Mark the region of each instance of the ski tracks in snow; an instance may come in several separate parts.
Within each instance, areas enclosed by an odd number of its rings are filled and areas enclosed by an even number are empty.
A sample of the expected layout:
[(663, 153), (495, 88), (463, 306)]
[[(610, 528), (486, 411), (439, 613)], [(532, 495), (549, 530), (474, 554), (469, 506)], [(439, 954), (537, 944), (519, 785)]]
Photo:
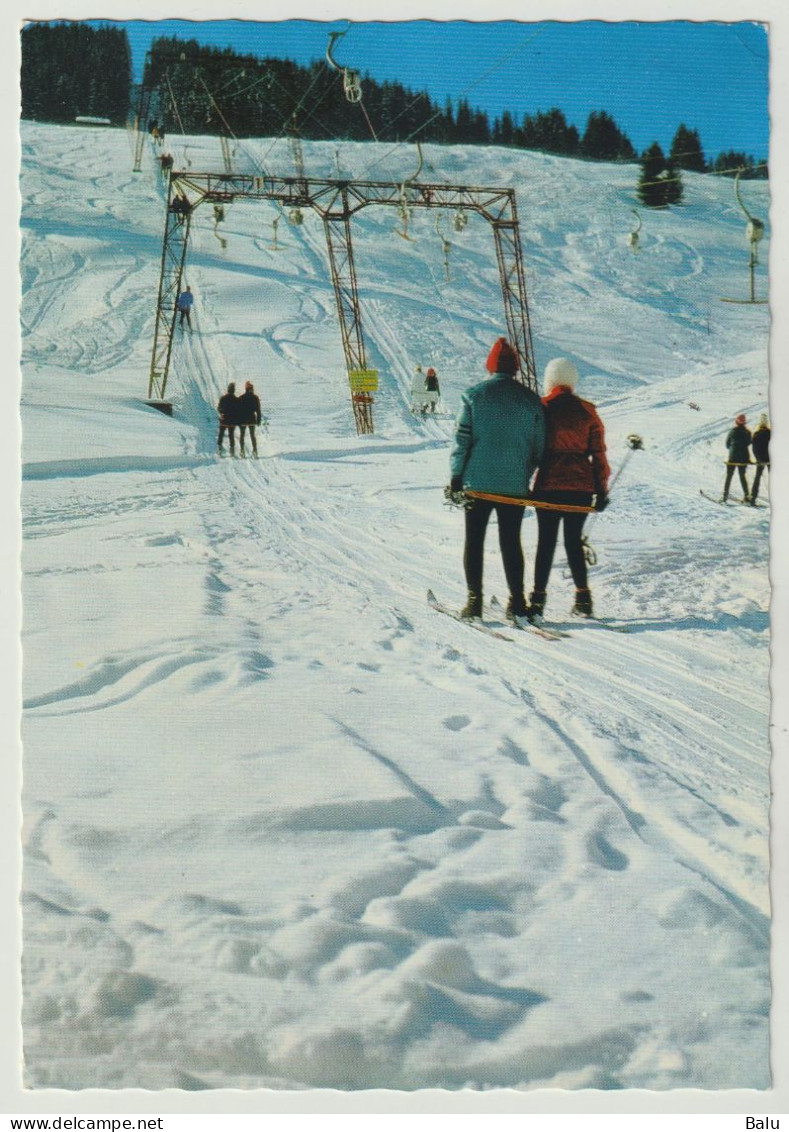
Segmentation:
[[(523, 957), (540, 951), (559, 903), (572, 920), (575, 907), (619, 877), (618, 898), (629, 916), (659, 916), (681, 934), (714, 923), (724, 939), (752, 940), (758, 920), (726, 896), (737, 884), (701, 845), (703, 799), (660, 772), (687, 737), (689, 726), (670, 740), (676, 705), (661, 715), (659, 668), (649, 675), (647, 643), (579, 630), (558, 646), (527, 637), (513, 647), (479, 637), (402, 599), (390, 606), (397, 557), (403, 554), (373, 522), (348, 533), (348, 505), (322, 492), (306, 502), (300, 481), (275, 461), (221, 463), (190, 471), (187, 497), (178, 500), (181, 535), (149, 535), (147, 552), (171, 555), (174, 570), (199, 560), (203, 576), (202, 640), (174, 637), (100, 658), (78, 679), (28, 698), (29, 727), (55, 713), (64, 721), (113, 714), (148, 696), (198, 703), (206, 694), (231, 704), (240, 687), (263, 719), (271, 754), (284, 737), (264, 704), (295, 709), (286, 692), (288, 667), (313, 657), (313, 702), (306, 709), (315, 755), (332, 743), (332, 765), (356, 767), (357, 788), (342, 796), (243, 807), (236, 817), (202, 808), (119, 836), (50, 816), (40, 834), (42, 879), (25, 889), (43, 917), (41, 944), (59, 931), (65, 957), (91, 935), (102, 973), (92, 989), (71, 984), (114, 1056), (118, 1027), (130, 1034), (154, 1007), (174, 1011), (183, 1035), (193, 1028), (188, 1002), (198, 993), (199, 1012), (216, 1009), (183, 971), (208, 969), (224, 990), (223, 1030), (246, 1032), (250, 1008), (262, 1012), (244, 1051), (220, 1041), (211, 1054), (193, 1042), (162, 1038), (158, 1054), (204, 1083), (288, 1081), (343, 1088), (496, 1085), (572, 1079), (603, 1087), (634, 1081), (643, 1002), (665, 993), (649, 980), (623, 988), (616, 1026), (588, 1017), (583, 1040), (546, 1042), (542, 1030), (561, 1006), (562, 986), (549, 968), (535, 969)], [(219, 902), (197, 870), (194, 888), (151, 908), (137, 925), (125, 922), (107, 884), (114, 869), (136, 881), (130, 846), (160, 856), (159, 840), (197, 839), (201, 855), (222, 841), (248, 845), (252, 863), (263, 853), (286, 871), (299, 910), (259, 904), (258, 885), (243, 881)], [(73, 1013), (60, 995), (30, 1006), (58, 1020), (37, 1054), (47, 1064), (47, 1041)], [(651, 688), (628, 692), (625, 671), (636, 662)], [(600, 668), (620, 677), (616, 711)], [(404, 689), (421, 724), (418, 747), (413, 742)], [(573, 699), (585, 688), (585, 720), (574, 719)], [(455, 1034), (453, 1059), (443, 1056), (442, 1030)], [(349, 998), (356, 1004), (353, 1021), (336, 1022)], [(392, 721), (380, 734), (369, 729), (375, 717)], [(243, 996), (226, 980), (242, 976)], [(655, 869), (661, 884), (642, 885)], [(338, 599), (348, 619), (332, 612)], [(419, 747), (434, 752), (425, 765)]]
[[(433, 448), (448, 438), (444, 421), (412, 422), (382, 391), (387, 423), (428, 439), (386, 452), (342, 436), (343, 458), (284, 461), (260, 435), (261, 460), (125, 466), (123, 474), (79, 476), (67, 461), (27, 487), (26, 601), (36, 613), (26, 633), (26, 903), (26, 1033), (31, 1087), (490, 1088), (755, 1087), (767, 1012), (764, 710), (728, 688), (736, 662), (717, 659), (714, 620), (672, 626), (669, 612), (625, 638), (578, 624), (557, 644), (525, 633), (513, 643), (490, 640), (425, 608), (426, 586), (461, 588), (461, 527), (442, 507)], [(214, 451), (216, 397), (237, 374), (231, 335), (219, 331), (213, 277), (198, 264), (199, 334), (178, 336), (174, 364), (202, 458)], [(391, 285), (378, 273), (383, 299), (368, 303), (371, 340), (405, 400), (412, 368), (384, 304), (420, 300), (403, 279)], [(51, 272), (68, 288), (78, 280), (80, 248), (28, 262), (27, 331), (37, 333), (57, 312)], [(326, 280), (323, 296), (301, 277), (292, 281), (297, 312), (321, 318), (331, 305), (325, 258), (303, 233), (307, 273)], [(276, 309), (263, 335), (278, 362), (297, 352), (307, 337)], [(82, 325), (74, 323), (63, 350), (95, 366)], [(603, 571), (606, 597), (633, 612), (632, 594)], [(591, 287), (591, 258), (569, 239), (566, 253)], [(638, 556), (623, 540), (621, 573), (644, 578)], [(100, 274), (101, 311), (116, 310), (110, 278)], [(478, 315), (462, 328), (471, 355)], [(759, 626), (742, 617), (738, 645)], [(130, 335), (144, 303), (131, 297)], [(650, 601), (660, 593), (658, 576), (645, 579)]]

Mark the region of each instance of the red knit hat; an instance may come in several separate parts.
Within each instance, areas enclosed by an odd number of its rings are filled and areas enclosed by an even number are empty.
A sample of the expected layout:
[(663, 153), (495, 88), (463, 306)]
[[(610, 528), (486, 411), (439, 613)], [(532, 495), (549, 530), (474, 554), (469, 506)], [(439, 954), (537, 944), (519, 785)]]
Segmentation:
[(745, 414), (739, 414), (735, 419), (735, 424), (740, 425), (744, 425), (746, 422), (746, 418)]
[(500, 337), (494, 344), (487, 359), (486, 368), (491, 373), (500, 373), (513, 375), (519, 371), (519, 361), (517, 355), (510, 344), (504, 337)]

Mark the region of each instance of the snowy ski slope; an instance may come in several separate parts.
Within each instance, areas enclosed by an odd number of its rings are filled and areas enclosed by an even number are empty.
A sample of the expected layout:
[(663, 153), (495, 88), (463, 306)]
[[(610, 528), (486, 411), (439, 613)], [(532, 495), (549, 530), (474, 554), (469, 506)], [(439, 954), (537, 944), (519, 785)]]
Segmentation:
[[(514, 151), (426, 146), (423, 179), (517, 187), (537, 362), (570, 355), (606, 424), (612, 467), (619, 468), (633, 431), (645, 437), (589, 535), (600, 559), (590, 578), (599, 615), (628, 623), (628, 635), (570, 622), (571, 584), (558, 554), (546, 613), (572, 635), (557, 644), (526, 633), (509, 643), (488, 638), (427, 609), (425, 591), (461, 603), (462, 516), (442, 505), (454, 412), (504, 326), (492, 234), (475, 218), (461, 235), (442, 222), (452, 245), (448, 283), (434, 213), (413, 213), (407, 241), (396, 234), (393, 210), (367, 208), (352, 221), (369, 361), (381, 372), (373, 437), (355, 434), (322, 226), (315, 215), (272, 236), (273, 206), (236, 201), (216, 239), (209, 207), (196, 213), (186, 275), (196, 296), (194, 335), (179, 334), (172, 356), (173, 420), (145, 406), (164, 218), (164, 189), (149, 152), (138, 175), (124, 131), (22, 124), (24, 718), (24, 1021), (27, 1085), (32, 1088), (428, 1088), (768, 1088), (769, 508), (719, 507), (699, 496), (722, 485), (725, 434), (738, 411), (754, 422), (767, 407), (768, 307), (721, 303), (747, 294), (747, 241), (730, 180), (686, 174), (683, 207), (645, 215), (638, 254), (627, 247), (638, 167), (601, 165)], [(270, 422), (258, 462), (215, 459), (215, 402), (229, 381), (254, 380)], [(415, 165), (408, 147), (304, 143), (307, 173), (401, 180)], [(436, 366), (444, 398), (436, 420), (414, 420), (408, 406), (415, 364)], [(267, 139), (238, 146), (236, 168), (291, 173), (287, 145)], [(176, 168), (222, 169), (216, 139), (172, 139)], [(486, 594), (506, 595), (493, 527), (486, 555)], [(767, 183), (742, 186), (754, 214), (768, 220)], [(535, 549), (535, 518), (522, 528), (528, 565)]]

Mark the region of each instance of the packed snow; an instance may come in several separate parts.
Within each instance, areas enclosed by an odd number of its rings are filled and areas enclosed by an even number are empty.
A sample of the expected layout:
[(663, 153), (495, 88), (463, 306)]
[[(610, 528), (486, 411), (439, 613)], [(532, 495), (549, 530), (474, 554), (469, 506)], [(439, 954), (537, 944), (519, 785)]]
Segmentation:
[[(758, 509), (706, 500), (722, 490), (725, 434), (740, 411), (752, 425), (768, 405), (768, 306), (721, 302), (748, 297), (748, 243), (730, 179), (686, 174), (683, 206), (643, 214), (638, 251), (628, 246), (638, 165), (597, 164), (496, 148), (424, 146), (423, 180), (516, 187), (536, 358), (572, 357), (604, 421), (616, 481), (609, 510), (589, 523), (595, 610), (628, 633), (571, 620), (572, 585), (559, 549), (545, 615), (570, 636), (553, 642), (526, 632), (495, 640), (428, 608), (427, 588), (455, 607), (463, 603), (462, 514), (444, 504), (449, 448), (462, 390), (483, 378), (489, 346), (505, 329), (492, 232), (479, 217), (457, 234), (448, 215), (414, 211), (405, 240), (394, 209), (368, 207), (352, 220), (368, 362), (380, 372), (372, 435), (356, 436), (322, 222), (310, 211), (296, 228), (269, 203), (236, 200), (216, 233), (209, 205), (196, 210), (185, 276), (195, 294), (194, 333), (176, 331), (170, 380), (172, 419), (145, 404), (165, 217), (165, 188), (151, 150), (134, 174), (131, 137), (121, 130), (22, 124), (24, 759), (23, 994), (28, 1088), (335, 1089), (764, 1089), (769, 1087), (769, 498)], [(306, 174), (401, 181), (416, 167), (412, 146), (303, 143)], [(258, 460), (216, 459), (216, 401), (229, 382), (254, 381), (268, 421)], [(287, 142), (263, 139), (236, 146), (237, 170), (294, 173)], [(443, 394), (435, 419), (410, 413), (410, 383), (416, 364), (437, 368)], [(218, 140), (172, 138), (175, 169), (223, 170)], [(486, 596), (507, 597), (493, 523), (486, 544)], [(767, 182), (742, 185), (751, 211), (768, 222)], [(531, 510), (522, 527), (528, 575), (536, 543)], [(766, 297), (765, 262), (756, 269), (756, 294)], [(451, 241), (447, 282), (441, 238)]]

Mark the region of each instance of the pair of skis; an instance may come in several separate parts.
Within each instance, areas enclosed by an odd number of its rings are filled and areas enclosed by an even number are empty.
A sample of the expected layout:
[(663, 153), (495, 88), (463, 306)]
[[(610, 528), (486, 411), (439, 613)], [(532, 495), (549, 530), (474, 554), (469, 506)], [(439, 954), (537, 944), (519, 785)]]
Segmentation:
[[(449, 616), (472, 628), (495, 638), (512, 642), (515, 638), (510, 633), (530, 632), (552, 642), (560, 641), (571, 637), (572, 633), (542, 625), (528, 623), (524, 619), (507, 625), (505, 631), (479, 618), (467, 619), (461, 618), (458, 612), (437, 599), (432, 590), (428, 590), (427, 595), (428, 605), (435, 611)], [(628, 634), (629, 628), (624, 625), (614, 625), (592, 619), (581, 619), (579, 623), (593, 628)], [(490, 614), (498, 621), (504, 620), (504, 609), (494, 596), (490, 604)]]
[[(725, 506), (728, 504), (728, 500), (725, 500), (721, 497), (711, 495), (700, 488), (700, 495), (710, 501)], [(732, 500), (732, 502), (738, 502), (744, 505), (748, 505), (756, 507), (763, 507), (764, 505), (758, 502), (751, 504), (746, 500)]]
[[(476, 630), (498, 639), (513, 642), (514, 637), (479, 618), (461, 618), (458, 612), (438, 600), (432, 590), (428, 590), (427, 595), (428, 604), (434, 611), (447, 615)], [(514, 623), (509, 627), (514, 632), (531, 631), (541, 636), (545, 639), (554, 641), (560, 640), (567, 635), (555, 630), (550, 630), (540, 626), (523, 623)], [(498, 615), (501, 608), (494, 600), (492, 612), (494, 616)]]

